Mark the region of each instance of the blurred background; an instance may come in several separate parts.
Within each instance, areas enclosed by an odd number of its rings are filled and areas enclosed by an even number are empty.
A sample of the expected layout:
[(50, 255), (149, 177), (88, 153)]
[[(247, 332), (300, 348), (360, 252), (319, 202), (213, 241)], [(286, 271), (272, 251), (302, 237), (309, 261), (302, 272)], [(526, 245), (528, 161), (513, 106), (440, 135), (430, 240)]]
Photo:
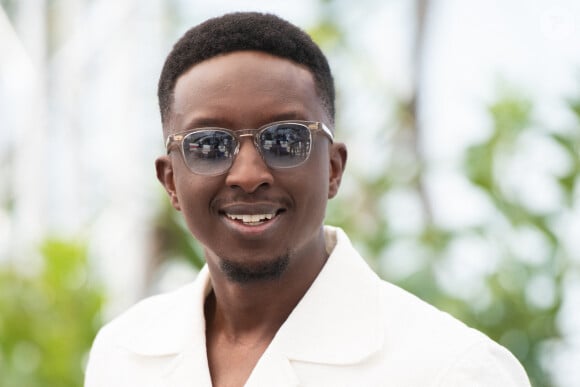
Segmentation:
[(341, 192), (328, 209), (327, 222), (344, 228), (377, 273), (481, 330), (511, 350), (525, 366), (534, 386), (580, 386), (580, 79), (580, 2), (574, 0), (534, 1), (384, 0), (206, 1), (184, 0), (0, 0), (0, 386), (81, 386), (89, 347), (99, 327), (141, 298), (191, 282), (203, 261), (199, 247), (189, 236), (178, 214), (171, 210), (154, 173), (154, 158), (164, 151), (155, 87), (163, 63), (173, 43), (190, 27), (208, 18), (232, 11), (253, 10), (273, 12), (306, 29), (321, 46), (331, 62), (338, 90), (336, 136), (349, 145), (349, 162)]

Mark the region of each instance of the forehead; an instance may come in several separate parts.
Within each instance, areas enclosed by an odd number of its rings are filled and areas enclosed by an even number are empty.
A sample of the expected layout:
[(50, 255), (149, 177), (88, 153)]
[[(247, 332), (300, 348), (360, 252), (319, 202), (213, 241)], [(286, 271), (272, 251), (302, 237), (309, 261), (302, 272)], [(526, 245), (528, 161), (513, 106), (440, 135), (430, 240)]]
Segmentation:
[(189, 123), (200, 124), (206, 121), (227, 124), (232, 128), (236, 126), (255, 127), (261, 124), (280, 119), (297, 119), (325, 121), (325, 111), (317, 93), (313, 75), (306, 67), (286, 59), (255, 51), (240, 51), (214, 57), (195, 65), (178, 78), (175, 86), (172, 112), (173, 130), (186, 130)]

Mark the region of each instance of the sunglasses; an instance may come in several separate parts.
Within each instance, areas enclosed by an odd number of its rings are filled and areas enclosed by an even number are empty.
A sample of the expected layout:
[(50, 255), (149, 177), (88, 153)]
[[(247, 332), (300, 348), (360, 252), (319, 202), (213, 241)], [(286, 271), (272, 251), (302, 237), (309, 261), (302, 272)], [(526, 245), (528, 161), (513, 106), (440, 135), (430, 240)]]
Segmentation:
[(277, 169), (294, 168), (304, 163), (308, 158), (311, 152), (312, 134), (322, 132), (333, 142), (333, 134), (325, 124), (319, 122), (303, 121), (280, 121), (267, 124), (257, 129), (245, 129), (233, 131), (228, 129), (213, 127), (198, 128), (170, 135), (166, 141), (167, 154), (171, 149), (172, 145), (178, 144), (185, 163), (191, 172), (195, 174), (209, 176), (222, 174), (228, 171), (232, 165), (235, 157), (239, 151), (241, 137), (252, 137), (255, 146), (268, 168)]

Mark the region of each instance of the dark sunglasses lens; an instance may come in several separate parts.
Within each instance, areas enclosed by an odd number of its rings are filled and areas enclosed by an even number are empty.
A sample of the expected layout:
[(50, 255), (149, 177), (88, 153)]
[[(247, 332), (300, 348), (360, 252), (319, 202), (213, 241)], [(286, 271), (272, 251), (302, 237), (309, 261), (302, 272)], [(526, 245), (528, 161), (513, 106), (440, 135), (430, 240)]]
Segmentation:
[(267, 164), (272, 168), (287, 168), (294, 167), (304, 162), (308, 157), (310, 151), (311, 141), (310, 130), (305, 126), (301, 124), (291, 123), (282, 123), (273, 125), (263, 130), (259, 135), (258, 139), (262, 154)]
[(183, 141), (183, 151), (186, 163), (192, 172), (199, 174), (206, 175), (219, 174), (224, 172), (231, 166), (235, 148), (235, 140), (231, 134), (225, 131), (219, 130), (205, 130), (191, 133), (186, 136)]

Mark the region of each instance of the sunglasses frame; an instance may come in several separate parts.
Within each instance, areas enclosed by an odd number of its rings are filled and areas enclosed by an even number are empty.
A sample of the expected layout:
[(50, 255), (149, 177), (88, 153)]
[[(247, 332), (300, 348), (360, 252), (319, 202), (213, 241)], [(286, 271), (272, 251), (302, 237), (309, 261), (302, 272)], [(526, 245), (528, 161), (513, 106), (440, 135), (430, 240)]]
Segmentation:
[[(204, 127), (196, 128), (172, 134), (168, 136), (165, 143), (167, 154), (169, 154), (173, 145), (177, 143), (184, 163), (192, 173), (205, 176), (216, 176), (226, 173), (231, 167), (235, 158), (239, 151), (242, 137), (252, 137), (253, 143), (256, 149), (268, 167), (274, 169), (284, 169), (297, 167), (307, 161), (310, 155), (311, 147), (305, 158), (298, 164), (287, 167), (279, 167), (273, 168), (267, 163), (258, 143), (258, 136), (267, 129), (273, 126), (284, 124), (296, 124), (307, 128), (310, 133), (310, 142), (312, 142), (312, 135), (321, 132), (328, 137), (332, 144), (334, 141), (334, 136), (330, 129), (322, 122), (293, 120), (271, 122), (256, 129), (246, 129), (234, 130), (218, 127)], [(183, 140), (189, 135), (193, 133), (212, 130), (226, 132), (230, 134), (237, 142), (231, 161), (231, 165), (222, 172), (205, 174), (193, 171), (187, 163), (183, 144)]]

